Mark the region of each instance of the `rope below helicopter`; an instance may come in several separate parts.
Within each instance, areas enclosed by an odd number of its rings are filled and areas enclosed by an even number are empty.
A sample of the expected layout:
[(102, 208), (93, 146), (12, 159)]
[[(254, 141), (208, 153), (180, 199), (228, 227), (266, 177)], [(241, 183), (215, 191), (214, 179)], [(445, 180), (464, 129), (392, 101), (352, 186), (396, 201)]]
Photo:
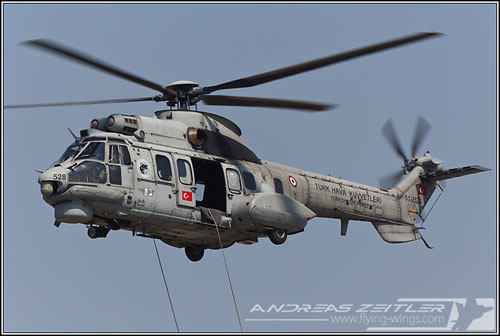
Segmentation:
[(422, 225), (423, 224), (430, 214), (434, 207), (437, 203), (444, 191), (444, 189), (439, 182), (437, 185), (441, 191), (436, 199), (432, 205), (430, 209), (425, 216), (425, 218), (422, 218), (421, 214), (420, 217), (422, 221)]
[(241, 332), (243, 332), (243, 330), (239, 313), (236, 301), (232, 284), (228, 269), (227, 262), (225, 256), (224, 251), (219, 232), (217, 222), (216, 222), (212, 213), (209, 208), (209, 210), (208, 211), (215, 225), (216, 230), (221, 249), (222, 254), (229, 283), (234, 304)]
[(163, 279), (167, 293), (171, 308), (177, 331), (178, 332), (180, 332), (177, 321), (173, 305), (168, 287), (163, 269), (160, 257), (158, 251), (156, 243), (154, 238), (153, 237), (153, 241), (156, 252), (160, 267), (163, 278)]

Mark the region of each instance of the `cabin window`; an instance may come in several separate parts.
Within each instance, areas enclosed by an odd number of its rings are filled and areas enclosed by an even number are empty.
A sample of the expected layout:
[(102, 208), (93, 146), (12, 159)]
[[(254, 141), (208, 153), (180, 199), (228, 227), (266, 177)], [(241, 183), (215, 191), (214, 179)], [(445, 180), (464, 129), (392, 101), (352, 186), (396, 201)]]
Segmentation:
[(156, 160), (157, 172), (158, 176), (161, 180), (170, 181), (172, 180), (172, 173), (170, 161), (166, 156), (160, 155), (156, 155)]
[(281, 180), (277, 178), (274, 178), (274, 182), (276, 194), (277, 193), (283, 194), (283, 185)]
[(84, 159), (82, 158), (93, 159), (103, 161), (104, 161), (105, 146), (104, 142), (90, 142), (85, 148), (79, 156), (78, 159)]
[(69, 172), (69, 182), (81, 182), (102, 183), (102, 184), (106, 183), (106, 169), (104, 165), (98, 162), (92, 161), (84, 161), (74, 168)]
[(183, 159), (178, 159), (177, 162), (177, 167), (178, 171), (179, 179), (182, 184), (188, 185), (192, 185), (193, 183), (192, 175), (191, 171), (191, 167), (189, 162)]
[(226, 171), (227, 181), (229, 190), (233, 193), (240, 193), (241, 189), (241, 184), (239, 174), (235, 169), (228, 168)]
[(256, 190), (256, 184), (255, 179), (252, 173), (247, 172), (243, 172), (243, 177), (244, 183), (246, 188), (252, 190)]
[(121, 167), (122, 166), (116, 165), (109, 165), (109, 180), (111, 184), (120, 185), (122, 184)]

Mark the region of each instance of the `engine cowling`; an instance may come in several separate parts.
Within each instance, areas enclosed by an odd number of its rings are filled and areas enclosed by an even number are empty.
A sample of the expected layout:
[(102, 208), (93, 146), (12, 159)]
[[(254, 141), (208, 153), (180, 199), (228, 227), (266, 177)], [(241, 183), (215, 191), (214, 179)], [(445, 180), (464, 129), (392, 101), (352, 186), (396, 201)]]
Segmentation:
[(130, 135), (137, 131), (139, 126), (138, 123), (138, 118), (133, 116), (129, 116), (118, 114), (114, 114), (107, 117), (106, 124), (109, 130), (113, 132), (125, 134)]

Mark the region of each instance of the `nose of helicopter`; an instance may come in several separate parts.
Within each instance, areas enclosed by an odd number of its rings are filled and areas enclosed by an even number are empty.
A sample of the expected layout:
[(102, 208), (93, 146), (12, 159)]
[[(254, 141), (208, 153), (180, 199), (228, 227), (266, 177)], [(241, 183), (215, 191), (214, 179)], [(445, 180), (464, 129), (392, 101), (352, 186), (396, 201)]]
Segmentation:
[(56, 166), (50, 168), (45, 171), (39, 176), (38, 181), (41, 187), (41, 192), (43, 196), (47, 197), (55, 194), (60, 193), (66, 189), (68, 185), (68, 175), (66, 169), (60, 166)]

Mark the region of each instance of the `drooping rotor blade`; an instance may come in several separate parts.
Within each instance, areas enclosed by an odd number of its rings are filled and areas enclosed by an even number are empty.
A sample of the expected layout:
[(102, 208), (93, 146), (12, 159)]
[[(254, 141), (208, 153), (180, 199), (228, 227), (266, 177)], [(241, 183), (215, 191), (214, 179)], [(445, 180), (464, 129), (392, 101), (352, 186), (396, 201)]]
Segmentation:
[(23, 42), (25, 45), (38, 48), (71, 59), (116, 76), (133, 82), (140, 85), (150, 88), (168, 95), (169, 90), (158, 84), (126, 72), (104, 62), (96, 59), (79, 51), (73, 50), (56, 42), (45, 39), (37, 39)]
[(423, 142), (426, 136), (432, 127), (428, 121), (424, 118), (422, 116), (418, 116), (417, 124), (415, 130), (411, 148), (411, 157), (414, 158), (418, 150), (418, 149)]
[(338, 105), (332, 105), (300, 101), (280, 99), (268, 98), (247, 97), (235, 96), (213, 95), (207, 95), (202, 98), (203, 102), (208, 105), (231, 106), (242, 106), (261, 107), (286, 108), (304, 110), (314, 112), (323, 111), (327, 109), (336, 107)]
[(395, 131), (391, 118), (389, 118), (385, 123), (382, 128), (381, 131), (383, 135), (389, 143), (395, 152), (405, 161), (407, 160), (406, 154), (405, 154), (403, 150), (400, 142)]
[(397, 185), (397, 184), (401, 179), (403, 177), (404, 173), (402, 169), (401, 169), (397, 171), (389, 174), (384, 175), (378, 178), (379, 186), (381, 189), (385, 189), (387, 190)]
[(99, 100), (91, 101), (68, 102), (50, 103), (35, 104), (13, 105), (8, 105), (4, 106), (5, 109), (12, 108), (24, 108), (47, 107), (69, 106), (74, 105), (88, 105), (99, 104), (122, 103), (131, 102), (152, 101), (156, 101), (154, 97), (145, 97), (141, 98), (136, 98), (114, 99)]
[(443, 35), (437, 32), (424, 32), (372, 45), (333, 55), (310, 61), (279, 69), (248, 77), (239, 79), (213, 86), (203, 88), (203, 93), (210, 93), (218, 90), (240, 88), (249, 87), (265, 83), (301, 73), (344, 61), (357, 57), (369, 54), (388, 49), (432, 37)]

